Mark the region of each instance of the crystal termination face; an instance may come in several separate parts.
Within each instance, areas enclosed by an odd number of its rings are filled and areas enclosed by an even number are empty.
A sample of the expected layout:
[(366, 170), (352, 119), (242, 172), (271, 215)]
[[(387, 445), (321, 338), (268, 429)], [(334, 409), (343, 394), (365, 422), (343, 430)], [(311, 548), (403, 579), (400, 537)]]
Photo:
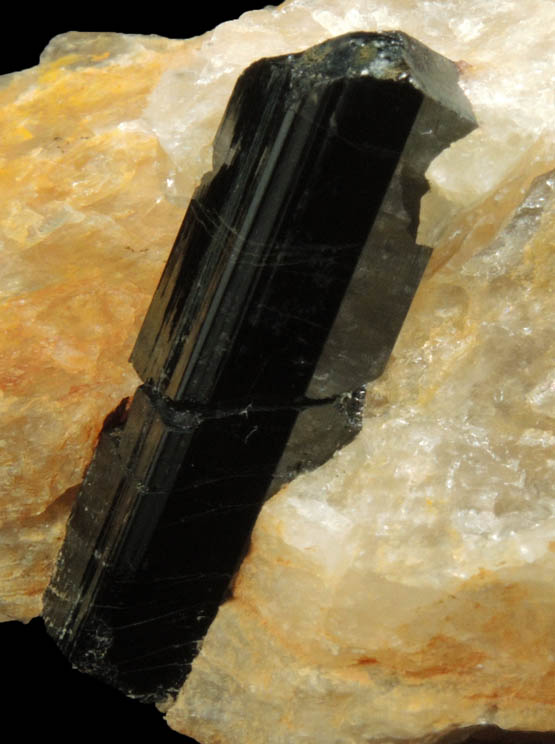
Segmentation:
[(431, 252), (415, 242), (420, 200), (428, 187), (423, 173), (438, 152), (476, 127), (474, 117), (457, 84), (457, 66), (400, 32), (356, 33), (332, 39), (302, 53), (261, 60), (248, 68), (238, 80), (214, 144), (214, 166), (195, 192), (133, 351), (132, 361), (143, 382), (128, 409), (123, 404), (105, 426), (75, 505), (53, 579), (45, 595), (44, 615), (49, 631), (74, 665), (145, 701), (161, 701), (179, 689), (247, 548), (249, 536), (262, 503), (299, 473), (321, 465), (359, 431), (365, 384), (383, 371)]

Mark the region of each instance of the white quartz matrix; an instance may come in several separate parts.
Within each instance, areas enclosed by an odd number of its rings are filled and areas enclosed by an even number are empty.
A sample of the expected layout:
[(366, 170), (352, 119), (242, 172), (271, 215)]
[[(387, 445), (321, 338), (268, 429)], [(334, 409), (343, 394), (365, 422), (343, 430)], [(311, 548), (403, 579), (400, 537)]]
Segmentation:
[[(251, 12), (205, 36), (200, 86), (174, 72), (155, 90), (149, 115), (154, 119), (173, 98), (205, 97), (257, 57), (299, 50), (333, 35), (353, 30), (402, 29), (460, 65), (462, 86), (473, 106), (480, 128), (438, 157), (428, 172), (431, 188), (423, 203), (419, 240), (434, 246), (434, 254), (384, 376), (369, 387), (364, 429), (357, 439), (318, 470), (297, 479), (266, 504), (256, 525), (248, 555), (235, 582), (233, 598), (221, 608), (168, 719), (170, 725), (206, 744), (353, 744), (434, 739), (457, 728), (489, 723), (512, 729), (555, 730), (555, 371), (553, 366), (555, 305), (553, 298), (555, 223), (554, 122), (555, 4), (548, 0), (291, 0), (278, 8)], [(184, 141), (198, 135), (193, 121), (184, 128), (160, 116), (160, 135), (172, 157)]]

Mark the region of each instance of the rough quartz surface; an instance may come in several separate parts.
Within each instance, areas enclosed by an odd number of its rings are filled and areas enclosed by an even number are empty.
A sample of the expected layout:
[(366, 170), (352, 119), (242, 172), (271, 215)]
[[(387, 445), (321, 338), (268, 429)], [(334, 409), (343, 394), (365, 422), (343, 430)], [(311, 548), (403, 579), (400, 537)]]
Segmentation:
[(428, 171), (431, 188), (422, 205), (421, 241), (436, 249), (385, 377), (371, 387), (362, 436), (325, 466), (282, 491), (264, 509), (231, 600), (222, 607), (179, 698), (167, 714), (170, 725), (206, 744), (294, 744), (309, 741), (339, 744), (420, 740), (462, 726), (491, 722), (509, 728), (555, 730), (555, 564), (553, 306), (553, 178), (534, 179), (554, 168), (555, 5), (545, 0), (385, 0), (291, 0), (278, 8), (255, 11), (187, 43), (151, 37), (72, 33), (53, 39), (38, 67), (0, 79), (0, 257), (0, 346), (0, 614), (3, 620), (37, 615), (76, 486), (89, 460), (104, 417), (139, 384), (127, 359), (193, 187), (210, 165), (211, 140), (238, 73), (257, 57), (301, 50), (328, 37), (352, 30), (401, 29), (456, 62), (481, 127), (441, 155)]
[(0, 620), (28, 620), (41, 612), (41, 597), (49, 578), (75, 492), (93, 452), (102, 421), (123, 398), (132, 394), (140, 381), (127, 360), (184, 211), (165, 197), (165, 185), (172, 169), (158, 139), (142, 118), (150, 93), (166, 69), (190, 65), (200, 47), (199, 41), (179, 42), (152, 37), (127, 37), (115, 34), (68, 33), (51, 41), (38, 67), (0, 78), (0, 372)]

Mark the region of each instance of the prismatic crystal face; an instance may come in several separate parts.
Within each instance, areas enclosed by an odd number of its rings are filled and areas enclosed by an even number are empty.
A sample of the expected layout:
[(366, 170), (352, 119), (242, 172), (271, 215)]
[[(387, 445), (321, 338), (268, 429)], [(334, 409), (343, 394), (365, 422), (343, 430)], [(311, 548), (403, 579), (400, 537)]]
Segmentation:
[(44, 614), (50, 633), (75, 665), (146, 701), (160, 701), (179, 689), (248, 547), (249, 536), (263, 502), (297, 475), (322, 464), (359, 432), (365, 383), (381, 376), (428, 260), (431, 249), (416, 242), (420, 201), (427, 188), (425, 169), (440, 151), (475, 128), (473, 113), (458, 86), (456, 65), (401, 32), (357, 33), (333, 38), (305, 52), (261, 60), (247, 69), (237, 83), (215, 141), (213, 166), (194, 194), (133, 351), (132, 361), (143, 382), (128, 408), (122, 406), (105, 427), (72, 514), (56, 571), (45, 597)]

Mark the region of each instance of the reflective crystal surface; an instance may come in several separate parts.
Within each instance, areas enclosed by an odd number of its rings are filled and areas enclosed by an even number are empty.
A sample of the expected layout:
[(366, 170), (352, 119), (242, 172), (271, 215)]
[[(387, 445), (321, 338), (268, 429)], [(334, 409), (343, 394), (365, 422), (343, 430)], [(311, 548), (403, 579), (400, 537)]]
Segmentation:
[(470, 107), (457, 85), (457, 66), (400, 32), (382, 34), (356, 33), (332, 39), (305, 52), (257, 61), (239, 78), (214, 144), (214, 166), (195, 192), (135, 346), (131, 360), (144, 383), (129, 406), (122, 405), (107, 422), (74, 509), (55, 574), (45, 596), (44, 614), (49, 630), (74, 664), (145, 700), (159, 701), (178, 689), (248, 547), (248, 539), (262, 503), (297, 474), (320, 465), (358, 433), (365, 384), (382, 373), (431, 252), (415, 241), (420, 201), (428, 186), (423, 174), (434, 156), (476, 126)]

